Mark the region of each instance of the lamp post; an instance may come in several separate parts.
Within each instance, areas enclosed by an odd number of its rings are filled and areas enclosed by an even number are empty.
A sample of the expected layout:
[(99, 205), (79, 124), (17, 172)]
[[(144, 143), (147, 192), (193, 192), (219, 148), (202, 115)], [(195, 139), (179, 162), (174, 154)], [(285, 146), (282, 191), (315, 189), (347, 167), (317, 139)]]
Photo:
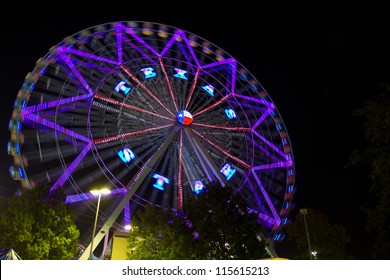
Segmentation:
[(96, 230), (97, 223), (100, 205), (101, 195), (111, 194), (111, 190), (107, 188), (101, 188), (103, 189), (95, 190), (91, 190), (90, 193), (95, 196), (98, 196), (98, 199), (96, 212), (93, 230), (92, 239), (91, 244), (90, 255), (89, 259), (92, 260), (93, 258), (93, 246)]
[(300, 212), (303, 216), (304, 217), (304, 221), (306, 233), (308, 243), (308, 247), (310, 259), (310, 260), (314, 259), (312, 257), (312, 254), (310, 242), (308, 230), (307, 226), (306, 217), (305, 217), (308, 212), (307, 208), (302, 208), (301, 207)]

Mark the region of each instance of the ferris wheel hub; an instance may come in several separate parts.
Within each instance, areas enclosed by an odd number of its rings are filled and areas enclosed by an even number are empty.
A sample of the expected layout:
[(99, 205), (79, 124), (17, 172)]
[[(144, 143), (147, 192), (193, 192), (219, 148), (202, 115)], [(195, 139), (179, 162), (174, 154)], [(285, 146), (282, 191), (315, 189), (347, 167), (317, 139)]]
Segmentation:
[(193, 121), (193, 119), (192, 114), (185, 110), (182, 110), (177, 113), (176, 117), (179, 123), (180, 123), (187, 126), (191, 124)]

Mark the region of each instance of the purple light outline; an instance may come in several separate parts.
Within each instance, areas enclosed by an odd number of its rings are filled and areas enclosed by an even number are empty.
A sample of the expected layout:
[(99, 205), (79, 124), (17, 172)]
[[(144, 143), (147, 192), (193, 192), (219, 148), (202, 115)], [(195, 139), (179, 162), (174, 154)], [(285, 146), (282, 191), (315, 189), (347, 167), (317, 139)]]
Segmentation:
[(130, 225), (131, 218), (130, 207), (130, 200), (125, 206), (123, 210), (123, 223), (126, 227), (126, 225)]
[(274, 145), (266, 139), (261, 135), (254, 130), (252, 128), (252, 133), (258, 137), (269, 146), (275, 151), (283, 157), (284, 159), (288, 159), (288, 156)]
[(152, 64), (157, 64), (157, 62), (151, 58), (151, 56), (147, 54), (141, 49), (136, 45), (129, 40), (128, 38), (124, 38), (123, 41), (125, 43), (129, 44), (132, 48), (143, 56), (143, 58), (148, 59), (150, 60)]
[(71, 130), (61, 126), (44, 118), (28, 112), (22, 112), (23, 117), (37, 123), (50, 128), (54, 130), (72, 137), (80, 140), (87, 143), (90, 143), (90, 139), (87, 138)]
[(232, 83), (231, 84), (230, 93), (234, 93), (235, 89), (236, 70), (236, 60), (232, 58), (228, 58), (230, 59), (226, 59), (212, 63), (202, 66), (202, 70), (213, 67), (218, 66), (224, 64), (233, 64), (232, 67), (233, 67), (232, 71), (232, 75), (231, 79)]
[[(93, 195), (89, 192), (85, 193), (84, 193), (69, 195), (67, 195), (65, 199), (65, 204), (74, 203), (91, 199), (95, 198), (97, 197)], [(112, 189), (111, 195), (122, 194), (124, 194), (128, 191), (124, 188), (117, 188), (113, 190)]]
[(260, 123), (264, 121), (267, 116), (275, 109), (275, 105), (273, 104), (271, 104), (258, 120), (256, 122), (253, 126), (252, 128), (253, 130), (257, 128), (260, 124)]
[(99, 56), (94, 55), (92, 54), (77, 50), (69, 48), (65, 48), (62, 46), (61, 46), (56, 50), (60, 49), (58, 50), (62, 53), (69, 53), (94, 60), (101, 61), (99, 62), (104, 62), (110, 64), (116, 65), (117, 66), (121, 64), (117, 61), (116, 61)]
[(123, 41), (122, 30), (122, 26), (120, 24), (116, 24), (115, 28), (117, 43), (117, 50), (118, 60), (118, 64), (121, 65), (123, 60), (122, 56), (123, 44), (122, 46)]
[(30, 113), (43, 110), (46, 109), (73, 102), (85, 99), (92, 97), (92, 95), (90, 94), (85, 94), (83, 95), (75, 96), (67, 98), (55, 100), (56, 101), (47, 102), (36, 105), (29, 106), (23, 109), (23, 111), (30, 112)]
[[(184, 32), (184, 31), (177, 29), (174, 34), (162, 51), (160, 54), (160, 56), (164, 56), (165, 54), (168, 50), (171, 47), (178, 37), (183, 39), (189, 50), (194, 61), (198, 68), (202, 68), (201, 67), (199, 63), (191, 45)], [(183, 54), (188, 60), (188, 56), (182, 49)]]
[(233, 100), (228, 100), (228, 103), (236, 105), (243, 107), (249, 108), (253, 110), (259, 111), (259, 107), (258, 106), (250, 105), (246, 103), (241, 103), (237, 101)]
[(260, 189), (262, 194), (265, 199), (267, 204), (273, 215), (275, 220), (275, 222), (274, 224), (278, 227), (281, 222), (281, 220), (276, 210), (262, 184), (256, 173), (252, 170), (252, 173)]
[(252, 170), (256, 171), (259, 170), (270, 169), (284, 167), (289, 167), (293, 165), (292, 160), (287, 160), (289, 161), (279, 162), (258, 166), (253, 167)]
[(275, 105), (273, 103), (266, 101), (265, 100), (252, 97), (245, 96), (240, 94), (235, 94), (235, 97), (244, 99), (250, 101), (257, 103), (263, 104), (267, 106)]
[(267, 150), (265, 148), (255, 141), (252, 141), (252, 138), (249, 137), (249, 135), (247, 135), (247, 139), (250, 141), (258, 148), (268, 156), (273, 158), (274, 161), (278, 161), (278, 158), (274, 155), (273, 155)]
[(198, 68), (202, 68), (201, 67), (193, 50), (193, 48), (190, 43), (183, 30), (178, 30), (177, 33), (180, 33), (181, 36), (179, 36), (183, 39), (189, 50), (193, 59), (194, 59), (195, 63), (196, 64)]
[(88, 144), (74, 160), (64, 171), (62, 174), (52, 186), (49, 192), (52, 192), (63, 185), (65, 182), (71, 175), (92, 147), (92, 142), (91, 140)]
[(75, 75), (83, 85), (85, 88), (89, 93), (89, 94), (93, 94), (93, 90), (90, 87), (88, 83), (80, 73), (70, 59), (65, 53), (65, 51), (63, 47), (58, 47), (57, 50), (61, 58), (68, 66)]
[(125, 26), (121, 23), (118, 23), (118, 24), (124, 31), (135, 39), (157, 56), (159, 56), (159, 55), (155, 50), (154, 48), (153, 48), (143, 40), (137, 35), (136, 35), (132, 29)]

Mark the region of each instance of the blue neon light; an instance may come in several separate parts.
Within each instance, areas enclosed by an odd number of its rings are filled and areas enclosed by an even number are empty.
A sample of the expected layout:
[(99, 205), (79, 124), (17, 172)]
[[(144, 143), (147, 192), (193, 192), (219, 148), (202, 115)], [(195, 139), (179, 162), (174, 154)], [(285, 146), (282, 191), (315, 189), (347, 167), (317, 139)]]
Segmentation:
[(225, 109), (225, 113), (228, 118), (230, 119), (234, 119), (236, 118), (236, 114), (234, 110), (230, 108), (229, 109)]
[(151, 67), (146, 67), (148, 68), (144, 68), (140, 70), (144, 73), (146, 79), (148, 79), (156, 76), (156, 72), (153, 71), (155, 70)]
[(205, 85), (207, 86), (202, 86), (202, 89), (206, 91), (209, 95), (214, 96), (214, 87), (211, 85)]
[(160, 175), (156, 173), (153, 176), (153, 178), (157, 179), (155, 184), (153, 184), (153, 188), (154, 187), (160, 190), (164, 190), (164, 184), (167, 183), (167, 185), (170, 181), (169, 179)]
[(128, 163), (134, 159), (135, 157), (134, 153), (128, 148), (125, 148), (121, 150), (117, 153), (121, 159), (124, 163)]
[(126, 95), (128, 94), (131, 89), (132, 88), (128, 86), (125, 81), (121, 81), (116, 85), (115, 90), (117, 92), (122, 92)]
[(185, 80), (188, 80), (186, 76), (184, 75), (188, 72), (186, 71), (178, 68), (174, 68), (174, 69), (176, 72), (176, 74), (174, 74), (174, 78), (175, 77)]
[(236, 171), (236, 169), (232, 168), (232, 166), (228, 163), (227, 163), (221, 168), (220, 172), (226, 177), (226, 180), (229, 180), (233, 175)]
[(205, 188), (204, 184), (200, 181), (195, 181), (194, 186), (194, 193), (198, 194)]

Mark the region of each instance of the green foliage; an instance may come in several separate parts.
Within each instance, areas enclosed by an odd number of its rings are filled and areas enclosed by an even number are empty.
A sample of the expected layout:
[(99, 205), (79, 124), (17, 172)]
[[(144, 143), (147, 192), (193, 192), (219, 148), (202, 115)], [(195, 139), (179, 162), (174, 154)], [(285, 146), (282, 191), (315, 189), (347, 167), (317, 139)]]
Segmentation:
[(353, 152), (350, 159), (349, 165), (365, 164), (370, 168), (371, 192), (375, 200), (375, 207), (365, 209), (368, 232), (372, 234), (372, 239), (374, 240), (373, 253), (372, 257), (376, 259), (390, 259), (390, 242), (388, 237), (390, 236), (390, 141), (390, 85), (383, 85), (381, 94), (364, 102), (364, 106), (354, 112), (354, 116), (365, 119), (363, 126), (367, 144), (365, 148)]
[[(346, 252), (346, 245), (350, 242), (350, 238), (347, 234), (346, 229), (341, 225), (334, 225), (330, 223), (327, 216), (318, 210), (308, 209), (308, 214), (306, 214), (306, 222), (312, 251), (318, 251), (317, 259), (337, 260), (344, 259), (350, 259)], [(301, 256), (297, 256), (298, 259), (310, 259), (308, 248), (308, 243), (303, 214), (298, 214), (295, 218), (293, 223), (286, 227), (286, 232), (289, 239), (294, 241), (299, 249), (304, 249), (305, 253)]]
[(131, 250), (128, 254), (128, 259), (161, 260), (190, 259), (191, 234), (188, 228), (185, 224), (185, 220), (178, 216), (174, 212), (155, 207), (150, 205), (146, 205), (143, 212), (139, 211), (132, 221), (132, 230), (129, 235), (128, 241), (128, 245)]
[(0, 229), (0, 248), (13, 248), (23, 260), (59, 260), (72, 259), (77, 251), (79, 232), (69, 209), (63, 203), (60, 196), (50, 197), (46, 195), (47, 189), (40, 189), (38, 190), (23, 190), (20, 196), (16, 195), (7, 200), (3, 200), (1, 204)]
[(178, 212), (168, 211), (150, 206), (146, 206), (144, 211), (138, 212), (133, 220), (133, 230), (129, 236), (129, 246), (132, 250), (128, 257), (132, 259), (262, 259), (265, 255), (265, 243), (260, 241), (257, 237), (261, 231), (261, 227), (256, 221), (256, 215), (248, 213), (245, 203), (240, 196), (235, 194), (231, 188), (218, 185), (209, 185), (208, 190), (185, 201), (183, 210)]
[(262, 259), (265, 255), (265, 243), (259, 241), (258, 237), (263, 228), (257, 223), (257, 215), (248, 213), (245, 201), (238, 195), (234, 193), (233, 189), (227, 186), (223, 188), (220, 184), (208, 185), (207, 191), (200, 194), (189, 199), (185, 205), (184, 212), (191, 221), (196, 229), (200, 233), (200, 238), (196, 240), (196, 245), (194, 248), (194, 255), (199, 259)]

